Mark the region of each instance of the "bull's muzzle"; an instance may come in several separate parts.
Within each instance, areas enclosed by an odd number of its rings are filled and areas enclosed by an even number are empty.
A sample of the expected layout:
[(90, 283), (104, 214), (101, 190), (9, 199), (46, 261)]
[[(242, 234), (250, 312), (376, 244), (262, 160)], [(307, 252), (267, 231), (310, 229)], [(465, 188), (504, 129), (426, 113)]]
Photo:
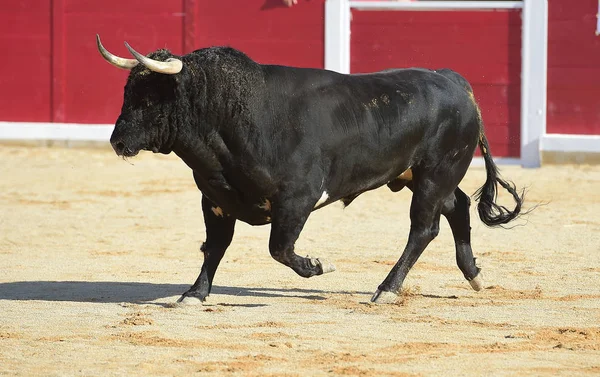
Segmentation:
[(134, 150), (134, 149), (127, 145), (124, 141), (120, 140), (112, 140), (111, 138), (111, 144), (114, 150), (118, 156), (128, 157), (132, 157), (138, 154), (139, 151)]

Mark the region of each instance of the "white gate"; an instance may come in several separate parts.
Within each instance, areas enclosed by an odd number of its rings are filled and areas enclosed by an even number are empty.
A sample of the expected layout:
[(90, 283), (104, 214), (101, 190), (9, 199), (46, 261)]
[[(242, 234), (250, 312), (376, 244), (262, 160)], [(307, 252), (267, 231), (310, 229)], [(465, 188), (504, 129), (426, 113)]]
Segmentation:
[(342, 0), (327, 0), (325, 14), (325, 68), (343, 73), (350, 73), (350, 55), (351, 21), (350, 12), (352, 8), (364, 10), (417, 11), (470, 11), (474, 10), (489, 11), (500, 9), (521, 9), (523, 21), (522, 34), (521, 90), (521, 146), (519, 163), (525, 167), (539, 167), (541, 162), (540, 153), (540, 141), (546, 130), (547, 66), (548, 5), (547, 0), (503, 1), (417, 1), (413, 2)]

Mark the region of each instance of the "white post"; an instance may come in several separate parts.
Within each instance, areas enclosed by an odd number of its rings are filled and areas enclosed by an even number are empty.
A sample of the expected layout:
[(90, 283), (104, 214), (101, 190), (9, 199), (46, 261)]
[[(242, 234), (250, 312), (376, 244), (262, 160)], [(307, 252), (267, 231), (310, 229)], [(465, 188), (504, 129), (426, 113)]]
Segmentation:
[(532, 168), (541, 166), (540, 147), (540, 140), (546, 132), (547, 90), (548, 4), (548, 0), (524, 0), (523, 18), (522, 54), (521, 127), (521, 159), (523, 167)]
[(336, 71), (342, 73), (350, 73), (350, 8), (348, 0), (327, 0), (325, 4), (325, 69)]
[(350, 7), (365, 10), (394, 10), (417, 11), (462, 10), (460, 11), (477, 10), (515, 9), (521, 9), (523, 6), (523, 1), (446, 1), (426, 1), (404, 2), (398, 2), (386, 0), (382, 1), (371, 1), (351, 0), (349, 3)]

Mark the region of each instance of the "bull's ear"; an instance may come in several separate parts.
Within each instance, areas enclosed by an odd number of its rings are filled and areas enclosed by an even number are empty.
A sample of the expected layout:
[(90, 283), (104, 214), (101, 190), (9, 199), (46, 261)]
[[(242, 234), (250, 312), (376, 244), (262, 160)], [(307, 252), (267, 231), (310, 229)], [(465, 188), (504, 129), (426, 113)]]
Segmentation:
[(181, 60), (174, 58), (168, 58), (165, 62), (152, 59), (145, 56), (141, 54), (136, 51), (125, 41), (125, 46), (136, 59), (138, 61), (146, 67), (152, 71), (159, 73), (170, 74), (176, 74), (180, 72), (183, 68), (183, 64)]

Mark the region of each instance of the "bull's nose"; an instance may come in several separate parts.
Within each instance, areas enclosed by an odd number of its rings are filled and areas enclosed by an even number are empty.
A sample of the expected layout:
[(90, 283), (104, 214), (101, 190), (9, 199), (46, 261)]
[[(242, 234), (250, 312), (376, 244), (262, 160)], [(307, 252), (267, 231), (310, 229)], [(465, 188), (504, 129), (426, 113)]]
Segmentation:
[(112, 146), (116, 153), (116, 154), (120, 156), (124, 154), (125, 150), (125, 144), (121, 141), (115, 141), (111, 142)]

